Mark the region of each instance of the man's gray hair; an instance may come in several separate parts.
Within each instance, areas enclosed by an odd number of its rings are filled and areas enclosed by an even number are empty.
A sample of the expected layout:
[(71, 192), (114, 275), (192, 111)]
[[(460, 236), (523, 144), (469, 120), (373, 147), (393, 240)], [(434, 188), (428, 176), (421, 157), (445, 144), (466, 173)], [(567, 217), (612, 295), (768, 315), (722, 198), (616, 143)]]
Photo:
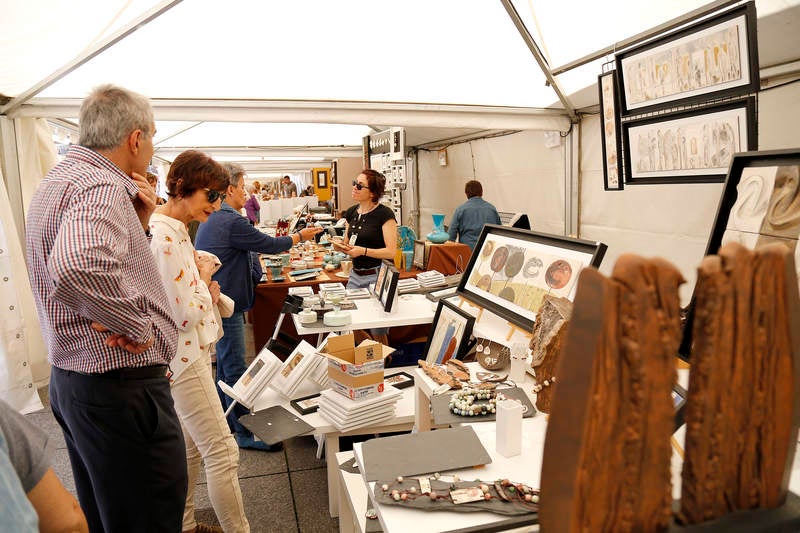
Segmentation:
[(246, 173), (242, 166), (235, 163), (227, 162), (223, 162), (222, 165), (229, 173), (231, 177), (230, 180), (230, 185), (234, 187), (234, 188), (238, 187), (240, 182), (243, 178)]
[(148, 136), (153, 136), (154, 116), (149, 100), (144, 96), (120, 87), (109, 84), (105, 84), (97, 87), (85, 98), (81, 106), (79, 118), (80, 124), (79, 145), (96, 150), (106, 150), (115, 148), (123, 144), (127, 136), (135, 130), (140, 129)]

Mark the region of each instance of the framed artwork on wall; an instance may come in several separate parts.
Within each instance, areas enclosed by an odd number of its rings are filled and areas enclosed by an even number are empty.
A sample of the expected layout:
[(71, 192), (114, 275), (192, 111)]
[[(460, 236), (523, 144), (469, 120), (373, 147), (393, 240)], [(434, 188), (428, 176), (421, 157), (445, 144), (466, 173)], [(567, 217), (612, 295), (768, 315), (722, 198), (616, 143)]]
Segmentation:
[(603, 162), (604, 190), (622, 190), (624, 181), (622, 177), (622, 151), (620, 125), (618, 113), (619, 105), (618, 93), (616, 86), (616, 71), (611, 71), (598, 76), (598, 82), (602, 132), (601, 136)]
[(752, 1), (638, 47), (622, 52), (616, 56), (616, 68), (619, 73), (620, 113), (624, 116), (706, 101), (711, 99), (757, 92), (760, 86), (756, 34), (756, 4)]
[(324, 170), (320, 170), (317, 173), (316, 189), (317, 188), (323, 189), (328, 187), (328, 171)]
[(532, 327), (545, 294), (574, 298), (579, 271), (588, 266), (599, 267), (607, 247), (603, 243), (552, 235), (514, 228), (487, 224), (482, 231), (459, 284), (457, 293), (470, 301), (527, 330)]
[(440, 300), (434, 317), (432, 327), (423, 354), (425, 361), (430, 364), (443, 364), (452, 358), (458, 359), (465, 353), (475, 321), (475, 317), (444, 300)]
[(622, 139), (625, 156), (625, 180), (626, 184), (647, 183), (674, 183), (719, 182), (723, 181), (734, 153), (757, 149), (757, 134), (755, 114), (755, 98), (749, 98), (626, 122), (622, 124)]
[[(794, 254), (795, 267), (800, 269), (800, 247), (797, 242), (800, 237), (800, 149), (741, 153), (733, 157), (707, 247), (704, 255), (715, 255), (721, 246), (728, 242), (735, 241), (750, 249), (769, 243), (778, 242), (785, 244)], [(682, 342), (679, 352), (682, 358), (688, 359), (691, 351), (694, 299), (690, 304)]]

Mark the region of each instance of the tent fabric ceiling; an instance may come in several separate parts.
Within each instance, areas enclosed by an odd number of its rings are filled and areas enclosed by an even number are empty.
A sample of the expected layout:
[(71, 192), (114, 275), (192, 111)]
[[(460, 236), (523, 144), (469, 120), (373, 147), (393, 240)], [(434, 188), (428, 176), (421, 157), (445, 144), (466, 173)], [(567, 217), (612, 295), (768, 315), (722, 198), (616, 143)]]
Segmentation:
[[(274, 134), (247, 122), (308, 123), (303, 146), (319, 143), (353, 146), (368, 124), (402, 125), (426, 131), (418, 136), (428, 142), (447, 138), (452, 132), (433, 133), (433, 128), (458, 128), (458, 136), (491, 129), (568, 129), (568, 120), (556, 110), (542, 116), (543, 107), (560, 108), (555, 94), (499, 0), (407, 0), (401, 3), (384, 0), (266, 2), (246, 0), (222, 4), (211, 0), (82, 0), (80, 7), (54, 0), (12, 0), (4, 5), (0, 28), (0, 94), (15, 97), (151, 11), (170, 8), (41, 91), (29, 104), (15, 110), (18, 116), (73, 117), (78, 101), (99, 83), (116, 83), (152, 97), (162, 133), (183, 131), (163, 142), (166, 146), (288, 146), (297, 126), (283, 126), (285, 132)], [(707, 4), (700, 0), (645, 2), (625, 0), (554, 2), (547, 0), (510, 0), (552, 68)], [(557, 76), (558, 83), (577, 109), (596, 104), (596, 81), (603, 59)], [(757, 0), (759, 18), (797, 5), (799, 0)], [(342, 138), (311, 140), (334, 127), (315, 123), (359, 124)], [(69, 102), (59, 113), (58, 101)]]

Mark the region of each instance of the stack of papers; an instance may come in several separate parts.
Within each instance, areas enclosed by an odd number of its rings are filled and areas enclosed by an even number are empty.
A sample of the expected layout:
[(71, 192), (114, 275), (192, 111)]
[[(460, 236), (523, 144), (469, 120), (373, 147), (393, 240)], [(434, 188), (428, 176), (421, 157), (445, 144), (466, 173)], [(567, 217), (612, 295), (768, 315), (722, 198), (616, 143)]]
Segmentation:
[(375, 395), (359, 400), (351, 400), (329, 389), (323, 390), (319, 401), (319, 413), (339, 431), (344, 432), (390, 420), (395, 417), (396, 404), (403, 392), (387, 384), (382, 394)]
[(417, 275), (417, 279), (422, 287), (428, 288), (433, 287), (441, 286), (445, 285), (445, 279), (444, 275), (439, 272), (435, 270), (423, 272)]
[(321, 283), (319, 286), (319, 292), (324, 293), (329, 296), (332, 295), (341, 295), (343, 298), (346, 294), (345, 287), (342, 283)]
[(314, 292), (311, 286), (301, 286), (297, 287), (289, 287), (288, 294), (300, 296), (302, 297), (313, 296)]
[(368, 288), (358, 288), (356, 289), (346, 289), (345, 294), (346, 298), (350, 300), (363, 299), (369, 298), (372, 296)]
[(417, 279), (413, 278), (406, 278), (398, 281), (397, 289), (399, 294), (409, 293), (416, 291), (420, 289), (420, 283)]

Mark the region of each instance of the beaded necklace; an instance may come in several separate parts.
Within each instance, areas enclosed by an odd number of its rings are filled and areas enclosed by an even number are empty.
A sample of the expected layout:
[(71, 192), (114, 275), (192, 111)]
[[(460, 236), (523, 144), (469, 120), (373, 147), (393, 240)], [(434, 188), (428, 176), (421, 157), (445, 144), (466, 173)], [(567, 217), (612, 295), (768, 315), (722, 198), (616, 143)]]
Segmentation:
[[(482, 416), (496, 413), (497, 394), (496, 390), (490, 390), (471, 388), (465, 388), (454, 393), (451, 398), (449, 404), (449, 409), (455, 414), (462, 416)], [(475, 404), (475, 400), (485, 400), (487, 403)]]

